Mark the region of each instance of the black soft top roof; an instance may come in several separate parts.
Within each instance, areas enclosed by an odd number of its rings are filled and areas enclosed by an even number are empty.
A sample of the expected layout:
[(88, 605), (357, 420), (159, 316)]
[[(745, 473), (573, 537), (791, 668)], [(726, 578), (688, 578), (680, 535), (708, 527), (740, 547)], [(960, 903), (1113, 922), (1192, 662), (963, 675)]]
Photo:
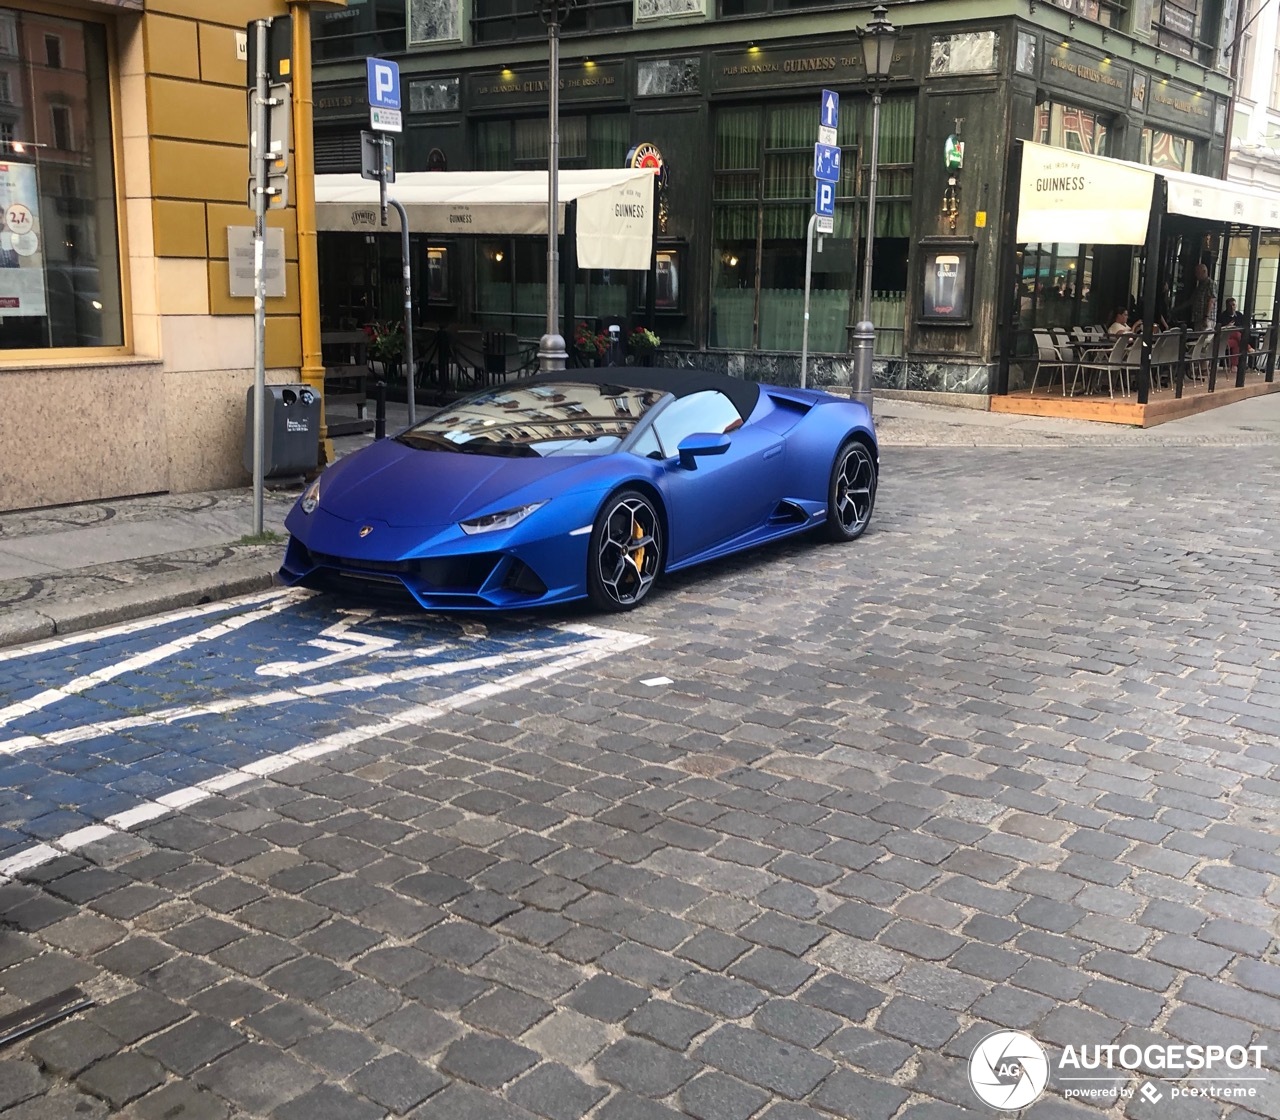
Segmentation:
[(580, 383), (623, 386), (627, 388), (650, 389), (680, 397), (701, 391), (716, 390), (727, 396), (745, 421), (752, 414), (759, 397), (759, 384), (723, 374), (703, 370), (657, 368), (638, 366), (569, 370), (541, 374), (532, 379), (531, 384)]

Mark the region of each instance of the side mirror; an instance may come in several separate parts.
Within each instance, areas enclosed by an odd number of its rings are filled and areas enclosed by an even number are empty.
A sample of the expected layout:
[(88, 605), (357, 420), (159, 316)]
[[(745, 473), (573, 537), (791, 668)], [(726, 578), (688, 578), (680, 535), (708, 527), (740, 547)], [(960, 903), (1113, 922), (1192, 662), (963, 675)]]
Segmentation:
[(697, 469), (696, 460), (697, 456), (725, 454), (730, 446), (730, 437), (723, 433), (696, 433), (688, 436), (677, 445), (681, 467), (691, 471)]

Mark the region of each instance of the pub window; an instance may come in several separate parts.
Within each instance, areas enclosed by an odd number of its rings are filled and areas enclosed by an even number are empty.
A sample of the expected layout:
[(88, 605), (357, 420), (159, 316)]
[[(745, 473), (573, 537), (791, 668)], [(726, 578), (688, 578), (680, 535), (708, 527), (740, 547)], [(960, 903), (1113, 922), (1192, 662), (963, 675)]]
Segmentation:
[[(730, 349), (795, 350), (801, 346), (807, 222), (814, 205), (812, 104), (725, 108), (716, 115), (714, 148), (712, 284), (709, 346)], [(864, 108), (842, 114), (837, 139), (842, 151), (842, 175), (835, 189), (835, 231), (814, 254), (809, 343), (815, 352), (844, 352), (851, 301), (855, 287), (853, 246), (864, 227), (868, 153), (859, 150), (858, 140), (869, 135), (869, 112)], [(908, 243), (915, 121), (914, 96), (886, 96), (881, 117), (876, 246), (873, 265), (873, 317), (898, 331), (892, 338), (900, 343)]]
[[(545, 325), (546, 237), (539, 236), (475, 243), (476, 297), (475, 320), (485, 327), (510, 331), (526, 337), (538, 337)], [(545, 170), (549, 154), (546, 116), (476, 122), (475, 169), (480, 170)], [(560, 168), (621, 167), (631, 143), (630, 118), (625, 112), (562, 116), (560, 120)], [(607, 321), (620, 321), (626, 316), (628, 272), (616, 270), (580, 270), (574, 296), (575, 318), (602, 328)], [(565, 307), (563, 274), (559, 307)]]
[(1127, 6), (1124, 0), (1050, 0), (1055, 6), (1065, 9), (1073, 14), (1108, 26), (1119, 27)]
[[(117, 204), (106, 27), (101, 24), (0, 7), (0, 49), (5, 48), (6, 28), (12, 28), (18, 62), (10, 64), (14, 88), (32, 90), (33, 102), (22, 133), (0, 131), (8, 151), (0, 169), (0, 207), (9, 219), (0, 236), (0, 351), (116, 346), (123, 343)], [(51, 90), (39, 73), (50, 65), (49, 41), (58, 41), (56, 61), (62, 68), (56, 91), (61, 103), (51, 103)], [(68, 175), (75, 177), (74, 207), (63, 195)]]
[[(546, 26), (539, 16), (537, 0), (475, 0), (471, 22), (473, 42), (480, 43), (546, 38)], [(579, 0), (561, 26), (561, 32), (564, 36), (632, 28), (633, 22), (633, 0)]]
[(1036, 140), (1041, 143), (1082, 153), (1105, 156), (1109, 154), (1110, 117), (1078, 106), (1049, 101), (1037, 106)]
[(311, 25), (314, 57), (317, 61), (374, 56), (385, 56), (383, 52), (399, 52), (405, 50), (407, 0), (363, 0), (336, 11), (313, 11)]
[(44, 41), (47, 66), (52, 69), (62, 69), (62, 39), (56, 35), (44, 35)]
[(0, 122), (0, 156), (7, 157), (12, 150), (12, 146), (16, 137), (14, 126), (11, 122)]
[(1197, 152), (1197, 146), (1194, 140), (1160, 129), (1144, 128), (1142, 132), (1140, 162), (1158, 168), (1194, 172)]

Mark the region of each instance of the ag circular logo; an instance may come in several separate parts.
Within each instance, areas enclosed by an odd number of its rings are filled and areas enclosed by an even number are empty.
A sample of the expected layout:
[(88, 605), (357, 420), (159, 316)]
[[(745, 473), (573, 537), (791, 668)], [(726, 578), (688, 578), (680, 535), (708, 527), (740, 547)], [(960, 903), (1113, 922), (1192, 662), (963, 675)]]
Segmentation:
[(968, 1069), (971, 1088), (982, 1102), (998, 1110), (1014, 1111), (1024, 1108), (1039, 1098), (1047, 1086), (1049, 1075), (1049, 1062), (1042, 1048), (1031, 1036), (1019, 1031), (1006, 1030), (993, 1033), (983, 1038), (971, 1055)]

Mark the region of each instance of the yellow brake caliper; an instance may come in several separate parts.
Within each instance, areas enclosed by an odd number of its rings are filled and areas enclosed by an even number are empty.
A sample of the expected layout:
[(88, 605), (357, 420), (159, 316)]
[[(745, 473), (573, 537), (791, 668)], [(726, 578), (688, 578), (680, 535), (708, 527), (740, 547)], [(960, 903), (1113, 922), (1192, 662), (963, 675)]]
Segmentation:
[[(644, 559), (646, 550), (643, 545), (629, 552), (628, 557), (633, 564), (638, 575), (642, 575)], [(633, 516), (632, 530), (633, 532), (632, 541), (643, 540), (644, 534), (639, 523)]]

